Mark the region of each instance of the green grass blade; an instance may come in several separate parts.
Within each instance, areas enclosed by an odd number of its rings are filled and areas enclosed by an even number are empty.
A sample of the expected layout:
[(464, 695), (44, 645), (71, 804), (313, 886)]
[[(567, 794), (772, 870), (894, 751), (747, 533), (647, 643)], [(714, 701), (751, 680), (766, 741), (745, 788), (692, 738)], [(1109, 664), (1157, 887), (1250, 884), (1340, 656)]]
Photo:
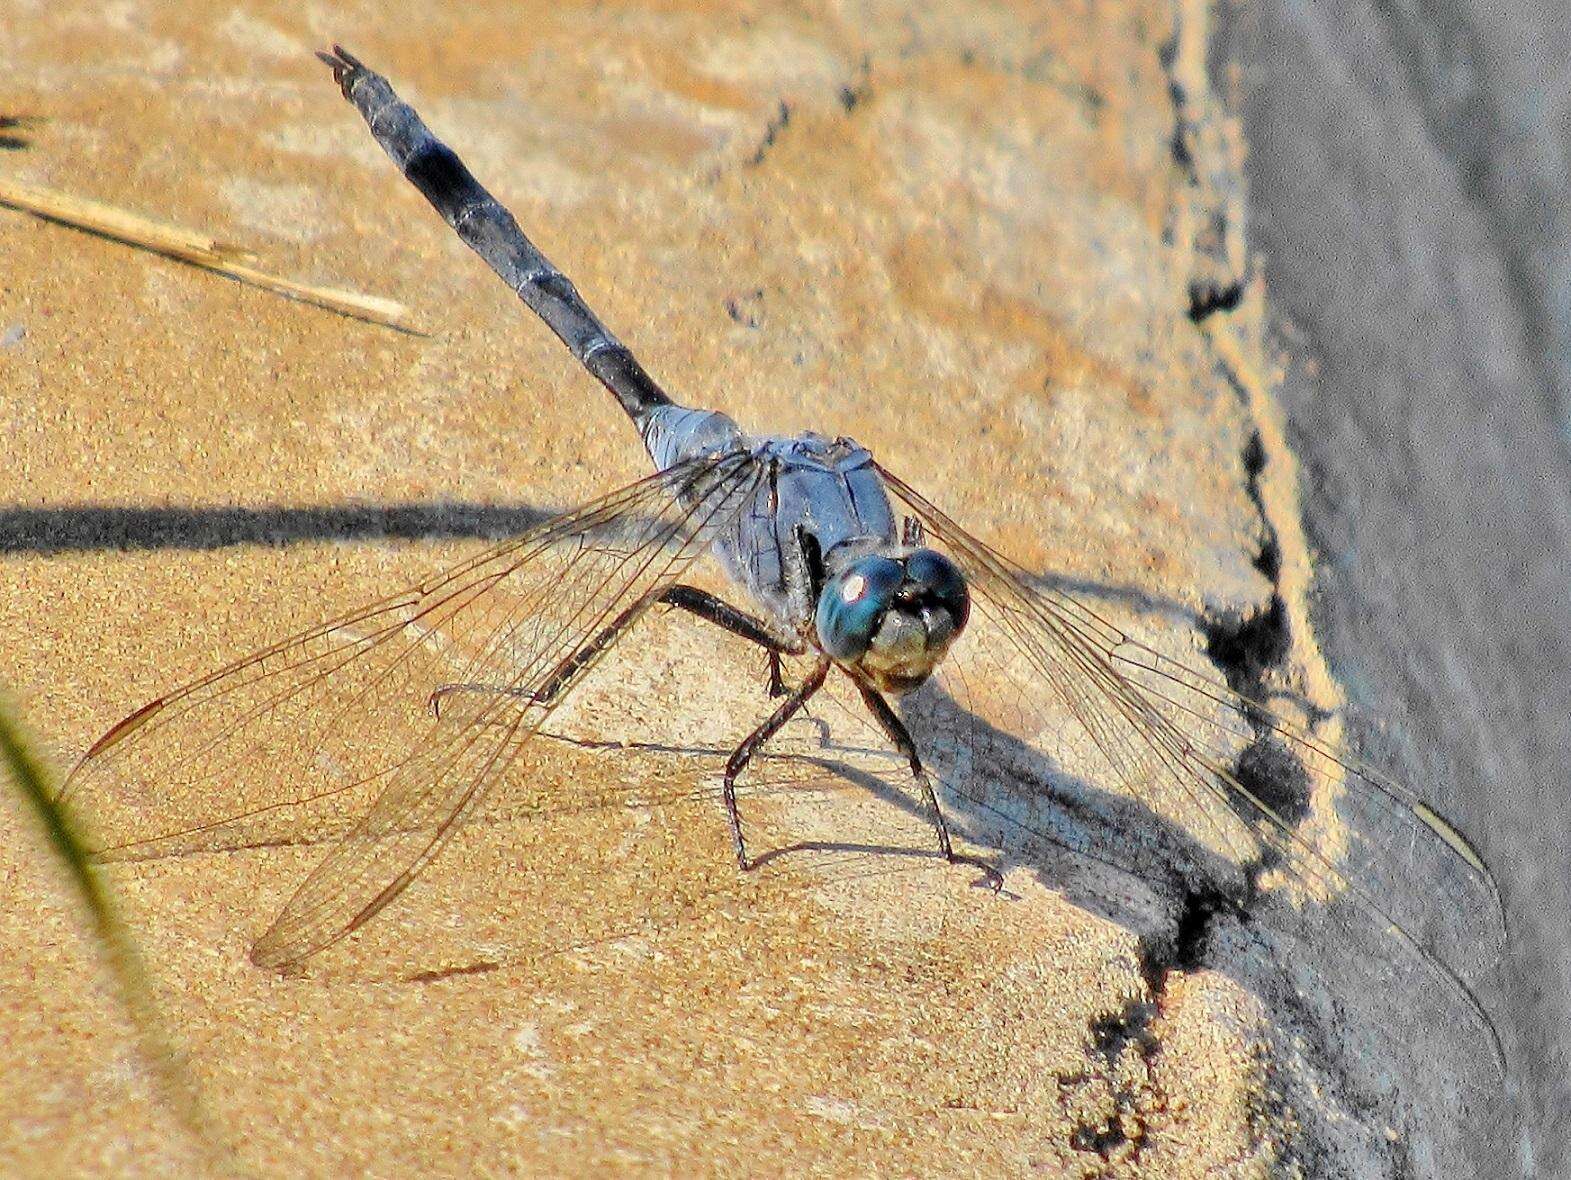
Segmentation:
[(16, 791), (39, 820), (57, 860), (65, 867), (107, 961), (120, 1001), (128, 1012), (139, 1050), (149, 1069), (158, 1093), (215, 1173), (233, 1174), (237, 1168), (231, 1153), (221, 1142), (192, 1082), (179, 1052), (164, 1031), (142, 961), (65, 806), (57, 800), (58, 787), (54, 774), (21, 726), (9, 701), (0, 695), (0, 761)]

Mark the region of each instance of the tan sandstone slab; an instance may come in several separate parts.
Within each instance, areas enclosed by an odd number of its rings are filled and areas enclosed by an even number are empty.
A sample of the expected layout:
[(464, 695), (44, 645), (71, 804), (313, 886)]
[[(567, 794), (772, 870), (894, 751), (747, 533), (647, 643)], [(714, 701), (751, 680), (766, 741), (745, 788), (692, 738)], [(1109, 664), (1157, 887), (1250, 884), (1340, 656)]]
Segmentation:
[[(136, 704), (225, 660), (479, 548), (480, 541), (307, 538), (286, 546), (239, 543), (226, 508), (456, 503), (556, 510), (645, 474), (644, 458), (614, 406), (397, 177), (309, 51), (339, 39), (392, 79), (680, 399), (726, 410), (751, 429), (849, 434), (1022, 564), (1097, 590), (1108, 613), (1194, 655), (1188, 613), (1209, 602), (1248, 607), (1267, 592), (1248, 559), (1260, 541), (1237, 461), (1251, 425), (1185, 310), (1196, 263), (1192, 184), (1168, 153), (1175, 118), (1158, 50), (1175, 32), (1166, 4), (813, 5), (599, 4), (299, 7), (202, 4), (17, 6), (4, 25), (8, 105), (45, 119), (6, 166), (22, 176), (246, 242), (284, 274), (386, 294), (409, 304), (429, 336), (399, 335), (12, 212), (0, 212), (0, 324), (26, 333), (0, 352), (4, 418), (0, 501), (61, 526), (104, 510), (159, 509), (138, 547), (24, 548), (0, 558), (1, 674), (65, 765)], [(827, 1173), (1174, 1176), (1265, 1174), (1283, 1142), (1259, 1049), (1259, 1001), (1223, 975), (1200, 972), (1153, 999), (1137, 947), (1169, 915), (1138, 879), (1098, 914), (1018, 865), (999, 899), (932, 859), (918, 811), (847, 791), (747, 800), (762, 845), (845, 839), (914, 850), (909, 856), (801, 852), (739, 878), (707, 762), (563, 747), (543, 768), (546, 804), (476, 825), (379, 920), (288, 979), (251, 966), (247, 946), (322, 852), (307, 842), (112, 868), (193, 1079), (246, 1169), (264, 1174)], [(70, 895), (27, 820), (0, 811), (0, 927), (8, 961), (0, 1003), (0, 1172), (173, 1175), (193, 1165), (177, 1126), (155, 1100)], [(660, 621), (624, 668), (646, 691), (582, 704), (612, 739), (659, 731), (665, 710), (686, 710), (685, 741), (719, 743), (766, 710), (757, 660)], [(1140, 1036), (1096, 1035), (1141, 1012)]]

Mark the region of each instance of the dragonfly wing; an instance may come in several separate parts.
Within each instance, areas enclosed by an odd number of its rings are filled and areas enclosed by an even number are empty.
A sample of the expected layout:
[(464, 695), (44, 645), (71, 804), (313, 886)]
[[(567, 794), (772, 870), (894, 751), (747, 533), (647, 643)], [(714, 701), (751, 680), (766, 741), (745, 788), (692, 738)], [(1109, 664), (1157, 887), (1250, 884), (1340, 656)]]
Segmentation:
[[(1062, 755), (1053, 770), (1118, 788), (1116, 825), (1181, 831), (1188, 845), (1176, 850), (1191, 869), (1253, 876), (1255, 885), (1289, 881), (1301, 891), (1294, 903), (1324, 902), (1324, 912), (1351, 910), (1366, 929), (1420, 962), (1478, 1018), (1501, 1061), (1498, 1035), (1465, 981), (1494, 966), (1504, 952), (1505, 928), (1499, 889), (1480, 856), (1451, 824), (1402, 786), (1335, 752), (1329, 743), (1222, 683), (1142, 644), (1074, 598), (1035, 584), (1028, 573), (978, 540), (897, 477), (882, 472), (897, 502), (923, 523), (928, 543), (947, 552), (964, 569), (972, 591), (972, 622), (940, 670), (938, 689), (951, 698), (947, 719), (930, 732), (923, 752), (952, 791), (974, 798), (978, 757), (1040, 784), (1045, 776), (1031, 769), (1034, 750)], [(1030, 825), (1029, 809), (992, 800), (987, 812)], [(1085, 734), (1084, 758), (1062, 733), (1065, 716)], [(1146, 865), (1175, 859), (1171, 845), (1144, 859)], [(1295, 775), (1307, 791), (1290, 790)]]
[[(269, 966), (295, 964), (369, 919), (421, 873), (571, 689), (605, 652), (612, 623), (630, 622), (707, 550), (713, 537), (733, 522), (761, 475), (752, 455), (738, 452), (684, 463), (557, 518), (407, 590), (268, 647), (142, 707), (96, 742), (68, 779), (61, 795), (84, 814), (102, 859), (146, 858), (293, 839), (304, 825), (335, 845), (256, 944), (252, 957)], [(369, 807), (352, 827), (344, 817)]]

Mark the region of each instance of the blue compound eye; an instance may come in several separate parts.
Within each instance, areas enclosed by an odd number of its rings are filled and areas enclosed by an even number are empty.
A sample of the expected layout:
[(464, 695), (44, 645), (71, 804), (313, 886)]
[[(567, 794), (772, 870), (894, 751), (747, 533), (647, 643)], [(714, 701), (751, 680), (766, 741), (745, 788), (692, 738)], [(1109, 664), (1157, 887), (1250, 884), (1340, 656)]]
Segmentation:
[(956, 564), (942, 553), (928, 549), (920, 549), (910, 554), (906, 561), (907, 578), (918, 588), (919, 593), (947, 611), (953, 620), (953, 631), (957, 634), (965, 627), (969, 614), (969, 593), (964, 576)]
[(857, 560), (826, 583), (818, 601), (815, 622), (822, 648), (827, 655), (842, 662), (855, 662), (865, 654), (905, 576), (900, 562), (886, 557), (871, 554)]

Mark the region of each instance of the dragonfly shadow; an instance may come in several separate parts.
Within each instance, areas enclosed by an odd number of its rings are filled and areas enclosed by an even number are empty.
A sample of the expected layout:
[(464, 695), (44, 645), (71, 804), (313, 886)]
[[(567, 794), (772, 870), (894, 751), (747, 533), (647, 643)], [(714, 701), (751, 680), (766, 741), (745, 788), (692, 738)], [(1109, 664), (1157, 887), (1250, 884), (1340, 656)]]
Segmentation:
[(1163, 619), (1191, 627), (1201, 627), (1206, 621), (1203, 615), (1178, 600), (1126, 584), (1105, 582), (1050, 572), (1031, 574), (1026, 582), (1040, 592), (1064, 594), (1077, 599), (1092, 599), (1105, 603), (1116, 603), (1144, 617)]
[[(0, 504), (0, 554), (55, 555), (74, 552), (171, 550), (198, 552), (248, 545), (276, 547), (327, 541), (432, 540), (476, 539), (497, 541), (519, 535), (558, 515), (559, 510), (524, 503), (500, 504), (451, 500), (299, 506), (142, 507), (91, 503), (42, 508)], [(1142, 615), (1170, 619), (1194, 625), (1202, 621), (1194, 611), (1174, 599), (1129, 586), (1045, 572), (1030, 578), (1038, 588), (1119, 604)]]
[(813, 853), (855, 854), (873, 856), (924, 856), (936, 859), (937, 853), (926, 853), (900, 845), (866, 843), (849, 841), (805, 840), (774, 847), (755, 857), (751, 865), (754, 870), (763, 869), (773, 862), (795, 855)]
[[(1194, 881), (1204, 871), (1216, 877), (1225, 873), (1219, 861), (1184, 829), (1127, 796), (1098, 788), (1064, 771), (1024, 743), (1018, 741), (1018, 754), (1029, 754), (1034, 765), (1030, 776), (1022, 775), (1018, 758), (976, 768), (989, 780), (986, 796), (973, 785), (947, 783), (940, 793), (951, 832), (979, 849), (989, 850), (996, 869), (1003, 874), (1022, 867), (1077, 908), (1123, 927), (1153, 945), (1171, 942), (1174, 928)], [(912, 791), (865, 769), (825, 757), (811, 760), (889, 805), (925, 821), (922, 803)], [(891, 855), (929, 857), (938, 855), (929, 849), (902, 847), (877, 850)], [(1209, 871), (1195, 867), (1210, 862)], [(912, 727), (919, 745), (923, 737)]]
[[(1492, 1024), (1463, 980), (1444, 987), (1446, 967), (1390, 937), (1390, 920), (1370, 913), (1354, 895), (1338, 889), (1323, 897), (1298, 889), (1261, 888), (1261, 877), (1280, 867), (1276, 851), (1239, 838), (1255, 819), (1213, 806), (1192, 822), (1164, 814), (1127, 791), (1105, 789), (1069, 772), (1034, 745), (980, 717), (935, 686), (904, 709), (907, 725), (945, 786), (944, 803), (952, 830), (979, 848), (995, 848), (1000, 871), (1024, 870), (1078, 908), (1124, 927), (1139, 938), (1142, 974), (1154, 995), (1163, 992), (1170, 976), (1203, 969), (1228, 977), (1328, 1060), (1340, 1060), (1357, 1039), (1345, 1020), (1348, 1006), (1360, 1012), (1363, 1032), (1379, 1037), (1383, 1030), (1456, 1025), (1465, 1018), (1457, 1043), (1467, 1055), (1494, 1041)], [(1297, 761), (1267, 758), (1243, 735), (1231, 769), (1262, 794), (1268, 776), (1285, 820), (1296, 819), (1308, 784)], [(943, 741), (959, 736), (966, 742), (963, 766), (943, 755)], [(884, 791), (884, 798), (920, 813), (915, 797)], [(1207, 836), (1220, 837), (1227, 852), (1207, 842)]]
[(54, 554), (104, 550), (161, 550), (207, 551), (243, 545), (283, 546), (321, 541), (501, 539), (522, 533), (557, 514), (532, 505), (495, 505), (461, 501), (441, 501), (432, 503), (401, 502), (294, 507), (167, 507), (151, 508), (85, 504), (54, 508), (0, 507), (0, 553)]
[(0, 150), (21, 151), (31, 146), (31, 141), (27, 133), (43, 123), (42, 119), (37, 117), (6, 115), (0, 115)]
[[(1223, 974), (1270, 1009), (1289, 1003), (1290, 988), (1276, 967), (1277, 957), (1300, 942), (1299, 924), (1316, 921), (1312, 910), (1287, 921), (1271, 905), (1269, 922), (1261, 922), (1267, 899), (1251, 887), (1255, 862), (1240, 864), (1216, 851), (1185, 826), (1125, 792), (1103, 788), (1071, 772), (1027, 742), (978, 716), (935, 688), (917, 709), (901, 710), (927, 762), (943, 781), (940, 793), (951, 832), (982, 854), (970, 863), (1006, 874), (1022, 871), (1079, 910), (1127, 930), (1137, 939), (1140, 973), (1154, 994), (1162, 993), (1170, 973), (1208, 970)], [(890, 751), (838, 740), (833, 723), (813, 717), (821, 750), (780, 755), (781, 759), (814, 768), (925, 824), (927, 816), (901, 759)], [(884, 877), (917, 863), (928, 867), (940, 858), (936, 848), (909, 843), (813, 839), (778, 845), (756, 853), (753, 870), (766, 878), (806, 854), (850, 855), (863, 859), (863, 875)], [(972, 743), (964, 776), (926, 754), (924, 733), (966, 734)], [(1220, 924), (1233, 929), (1214, 954), (1211, 936)], [(889, 770), (869, 769), (868, 761), (887, 756)], [(677, 751), (702, 756), (724, 751), (693, 747)], [(1238, 931), (1248, 929), (1241, 942), (1256, 949), (1240, 954)], [(1021, 894), (1004, 889), (1004, 902), (1019, 900)], [(1332, 969), (1323, 983), (1334, 989)]]
[[(1240, 864), (1213, 849), (1188, 827), (1125, 791), (1105, 788), (1074, 774), (1032, 744), (978, 716), (936, 686), (905, 704), (901, 711), (929, 767), (943, 783), (942, 802), (952, 831), (978, 849), (988, 849), (1000, 872), (1024, 870), (1075, 907), (1128, 930), (1140, 940), (1143, 972), (1153, 982), (1171, 968), (1193, 969), (1202, 965), (1204, 932), (1192, 928), (1197, 906), (1204, 906), (1207, 918), (1223, 912), (1248, 925), (1260, 898), (1251, 885), (1255, 863)], [(892, 805), (922, 816), (920, 798), (878, 775), (836, 763), (835, 771)], [(1203, 964), (1229, 974), (1246, 989), (1259, 992), (1262, 981), (1221, 961)], [(945, 755), (934, 735), (965, 738), (964, 761)]]

